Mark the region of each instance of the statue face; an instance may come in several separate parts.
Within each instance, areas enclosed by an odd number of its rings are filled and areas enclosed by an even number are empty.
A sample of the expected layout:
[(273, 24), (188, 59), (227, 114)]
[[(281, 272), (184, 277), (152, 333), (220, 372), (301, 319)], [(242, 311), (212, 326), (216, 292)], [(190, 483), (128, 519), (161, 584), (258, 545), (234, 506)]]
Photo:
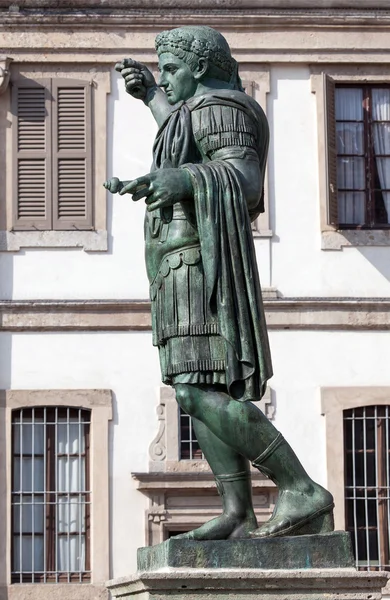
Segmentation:
[(160, 80), (159, 85), (164, 88), (169, 104), (174, 104), (180, 101), (185, 101), (192, 97), (195, 93), (197, 88), (198, 82), (193, 72), (188, 64), (183, 60), (168, 52), (160, 55), (159, 60)]

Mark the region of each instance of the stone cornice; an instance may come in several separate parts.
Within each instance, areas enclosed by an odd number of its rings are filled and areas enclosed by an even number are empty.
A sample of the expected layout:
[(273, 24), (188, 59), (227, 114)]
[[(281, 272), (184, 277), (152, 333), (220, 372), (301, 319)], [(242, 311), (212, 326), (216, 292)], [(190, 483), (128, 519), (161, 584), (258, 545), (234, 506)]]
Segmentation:
[(54, 2), (47, 0), (19, 0), (15, 2), (0, 0), (0, 27), (25, 28), (56, 28), (79, 27), (87, 29), (98, 29), (102, 28), (136, 30), (140, 27), (147, 27), (157, 32), (164, 27), (206, 22), (215, 27), (238, 29), (242, 27), (257, 29), (281, 28), (286, 29), (313, 26), (318, 28), (331, 26), (347, 28), (360, 27), (387, 28), (390, 24), (390, 0), (376, 1), (374, 9), (370, 0), (300, 0), (293, 3), (287, 0), (174, 0), (148, 0), (132, 2), (128, 0), (109, 0), (105, 2), (98, 0), (58, 0)]
[[(150, 303), (146, 301), (97, 301), (87, 300), (84, 301), (0, 301), (0, 331), (21, 332), (80, 331), (151, 331)], [(345, 298), (289, 298), (273, 300), (265, 299), (264, 305), (268, 329), (273, 330), (377, 330), (381, 331), (390, 330), (390, 298), (383, 299)]]
[[(13, 13), (23, 9), (70, 10), (80, 11), (93, 8), (102, 10), (125, 9), (164, 9), (195, 8), (199, 7), (206, 8), (238, 9), (261, 8), (276, 9), (280, 8), (297, 9), (373, 9), (373, 0), (20, 0), (16, 1), (8, 0), (0, 0), (0, 8), (6, 9)], [(375, 0), (375, 10), (390, 8), (390, 0)]]

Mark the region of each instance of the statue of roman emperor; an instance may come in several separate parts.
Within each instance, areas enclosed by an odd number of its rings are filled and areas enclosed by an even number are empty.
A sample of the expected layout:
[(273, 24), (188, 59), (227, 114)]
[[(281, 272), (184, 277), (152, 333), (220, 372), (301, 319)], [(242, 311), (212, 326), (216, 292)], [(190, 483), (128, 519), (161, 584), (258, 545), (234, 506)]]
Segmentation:
[[(261, 399), (272, 372), (270, 353), (251, 227), (251, 222), (264, 210), (263, 189), (269, 138), (268, 122), (260, 106), (243, 90), (236, 62), (224, 37), (207, 26), (187, 26), (160, 33), (156, 39), (160, 76), (159, 84), (145, 65), (127, 58), (115, 66), (124, 79), (127, 92), (149, 107), (159, 127), (153, 148), (153, 164), (149, 173), (132, 181), (109, 180), (104, 185), (111, 193), (131, 194), (134, 201), (144, 199), (146, 206), (145, 230), (146, 264), (150, 285), (153, 343), (158, 348), (163, 382), (174, 387), (177, 402), (192, 419), (197, 439), (214, 475), (223, 506), (222, 515), (181, 537), (197, 540), (279, 536), (329, 532), (333, 530), (333, 499), (330, 493), (311, 479), (288, 443), (253, 402)], [(250, 463), (279, 486), (278, 500), (271, 518), (259, 527), (253, 510)]]

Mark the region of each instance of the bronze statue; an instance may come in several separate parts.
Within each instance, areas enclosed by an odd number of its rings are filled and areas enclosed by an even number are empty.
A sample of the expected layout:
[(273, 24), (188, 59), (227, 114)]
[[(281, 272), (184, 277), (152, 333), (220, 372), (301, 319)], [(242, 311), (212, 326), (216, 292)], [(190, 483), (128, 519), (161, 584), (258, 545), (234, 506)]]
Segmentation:
[[(276, 536), (328, 532), (333, 530), (333, 499), (330, 493), (310, 479), (291, 447), (251, 400), (260, 400), (272, 373), (270, 354), (251, 228), (251, 223), (263, 209), (263, 187), (269, 137), (267, 120), (260, 106), (244, 92), (228, 43), (220, 33), (206, 26), (187, 26), (160, 33), (155, 40), (159, 59), (160, 81), (158, 85), (147, 67), (131, 59), (125, 59), (115, 66), (124, 79), (127, 92), (149, 106), (160, 128), (153, 147), (153, 165), (150, 173), (133, 181), (122, 182), (114, 177), (103, 185), (113, 193), (132, 194), (134, 200), (146, 199), (145, 235), (147, 271), (150, 283), (152, 310), (153, 344), (158, 347), (163, 382), (174, 387), (178, 403), (192, 418), (198, 442), (214, 474), (223, 505), (223, 514), (195, 530), (181, 536), (197, 540)], [(278, 485), (278, 500), (272, 518), (259, 528), (253, 510), (249, 461)]]

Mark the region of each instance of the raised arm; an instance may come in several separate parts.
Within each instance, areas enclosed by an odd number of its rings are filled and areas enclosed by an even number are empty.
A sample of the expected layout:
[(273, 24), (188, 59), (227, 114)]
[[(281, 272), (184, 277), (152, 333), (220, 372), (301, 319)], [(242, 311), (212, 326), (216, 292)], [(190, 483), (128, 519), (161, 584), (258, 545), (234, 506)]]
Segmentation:
[(165, 93), (158, 87), (154, 77), (150, 70), (143, 64), (130, 58), (126, 58), (115, 65), (115, 69), (120, 72), (125, 81), (125, 87), (127, 92), (135, 98), (142, 100), (151, 111), (159, 127), (163, 124), (171, 112), (171, 108), (167, 100)]

